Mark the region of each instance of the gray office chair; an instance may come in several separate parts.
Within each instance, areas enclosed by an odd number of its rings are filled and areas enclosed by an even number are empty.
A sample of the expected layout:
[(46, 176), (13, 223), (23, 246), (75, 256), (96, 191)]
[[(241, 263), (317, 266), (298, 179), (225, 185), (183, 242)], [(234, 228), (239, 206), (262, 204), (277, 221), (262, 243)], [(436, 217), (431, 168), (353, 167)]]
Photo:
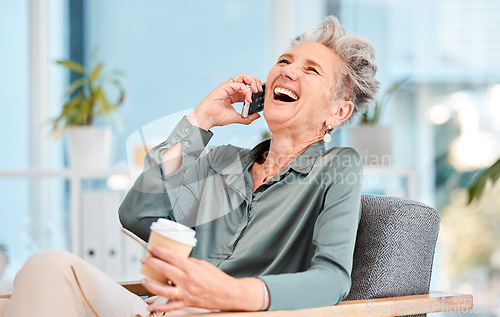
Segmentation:
[(435, 246), (439, 231), (440, 217), (436, 210), (421, 203), (406, 199), (395, 197), (375, 195), (362, 195), (362, 214), (359, 226), (354, 255), (354, 261), (352, 273), (352, 285), (351, 290), (346, 300), (368, 299), (421, 294), (428, 294), (429, 290)]

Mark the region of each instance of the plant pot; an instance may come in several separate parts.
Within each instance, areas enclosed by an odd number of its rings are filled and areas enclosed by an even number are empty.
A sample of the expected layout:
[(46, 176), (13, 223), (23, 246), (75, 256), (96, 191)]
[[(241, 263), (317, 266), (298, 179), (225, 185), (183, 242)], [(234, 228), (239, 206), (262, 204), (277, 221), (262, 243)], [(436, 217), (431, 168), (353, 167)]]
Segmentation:
[(384, 127), (372, 125), (362, 125), (362, 126), (350, 128), (348, 131), (348, 141), (347, 145), (352, 147), (357, 150), (360, 155), (365, 166), (388, 166), (392, 165), (392, 131), (391, 127)]
[(111, 141), (111, 132), (110, 128), (106, 128), (89, 126), (77, 126), (66, 129), (69, 161), (71, 168), (84, 169), (106, 169), (109, 164), (109, 160)]

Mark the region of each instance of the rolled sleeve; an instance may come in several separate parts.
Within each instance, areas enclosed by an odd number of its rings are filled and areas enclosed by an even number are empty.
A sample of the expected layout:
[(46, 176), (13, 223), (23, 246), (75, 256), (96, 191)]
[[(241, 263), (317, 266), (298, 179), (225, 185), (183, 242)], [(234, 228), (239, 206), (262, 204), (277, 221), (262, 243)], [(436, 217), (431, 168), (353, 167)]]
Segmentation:
[(188, 168), (194, 164), (205, 148), (213, 135), (212, 132), (205, 130), (191, 124), (185, 115), (174, 129), (169, 137), (163, 142), (149, 151), (144, 163), (153, 166), (151, 167), (159, 166), (163, 175), (164, 168), (163, 167), (163, 153), (181, 141), (182, 143), (182, 163), (179, 169), (170, 175), (181, 174)]
[[(184, 116), (165, 141), (148, 151), (145, 158), (143, 171), (127, 194), (119, 209), (119, 217), (123, 226), (145, 240), (149, 238), (151, 224), (159, 218), (167, 218), (175, 220), (175, 214), (173, 210), (174, 200), (181, 185), (184, 172), (198, 161), (201, 154), (211, 138), (212, 133), (195, 126)], [(163, 153), (181, 141), (182, 143), (182, 163), (178, 170), (167, 176), (164, 175)]]

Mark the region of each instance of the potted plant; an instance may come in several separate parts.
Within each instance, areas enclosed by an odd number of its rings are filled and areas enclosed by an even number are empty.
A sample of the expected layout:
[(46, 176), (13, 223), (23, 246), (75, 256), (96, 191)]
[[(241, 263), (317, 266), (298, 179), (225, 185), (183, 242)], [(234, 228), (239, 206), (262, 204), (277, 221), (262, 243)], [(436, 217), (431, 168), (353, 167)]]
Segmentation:
[[(79, 75), (71, 84), (64, 95), (64, 102), (60, 115), (53, 120), (53, 130), (58, 138), (63, 132), (67, 135), (70, 165), (73, 168), (103, 169), (107, 167), (109, 158), (111, 139), (111, 128), (96, 125), (96, 119), (100, 117), (106, 118), (110, 115), (115, 115), (114, 119), (118, 123), (115, 110), (124, 102), (124, 88), (120, 81), (123, 74), (118, 71), (104, 72), (104, 64), (96, 61), (96, 49), (91, 58), (90, 67), (86, 68), (73, 60), (60, 60), (56, 62)], [(116, 101), (111, 101), (106, 91), (110, 88), (115, 88), (117, 95)]]
[(381, 112), (392, 96), (408, 79), (408, 77), (394, 83), (384, 93), (381, 98), (376, 100), (372, 107), (369, 107), (361, 116), (360, 126), (349, 129), (348, 140), (348, 144), (356, 149), (360, 154), (365, 166), (387, 166), (391, 165), (392, 144), (392, 131), (391, 127), (380, 126), (379, 123)]

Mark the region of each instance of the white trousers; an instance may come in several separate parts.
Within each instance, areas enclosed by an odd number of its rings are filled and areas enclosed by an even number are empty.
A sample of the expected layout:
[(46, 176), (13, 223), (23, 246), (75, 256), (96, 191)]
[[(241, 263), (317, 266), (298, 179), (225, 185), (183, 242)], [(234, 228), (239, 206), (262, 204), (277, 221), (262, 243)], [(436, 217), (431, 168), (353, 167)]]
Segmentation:
[(29, 259), (17, 274), (14, 283), (14, 291), (10, 301), (0, 301), (0, 317), (7, 317), (35, 316), (44, 317), (50, 317), (95, 316), (85, 301), (75, 280), (71, 267), (73, 266), (83, 291), (89, 301), (100, 317), (134, 317), (138, 315), (142, 317), (148, 316), (147, 304), (139, 297), (131, 293), (93, 266), (68, 252), (60, 250), (47, 250), (34, 255)]

